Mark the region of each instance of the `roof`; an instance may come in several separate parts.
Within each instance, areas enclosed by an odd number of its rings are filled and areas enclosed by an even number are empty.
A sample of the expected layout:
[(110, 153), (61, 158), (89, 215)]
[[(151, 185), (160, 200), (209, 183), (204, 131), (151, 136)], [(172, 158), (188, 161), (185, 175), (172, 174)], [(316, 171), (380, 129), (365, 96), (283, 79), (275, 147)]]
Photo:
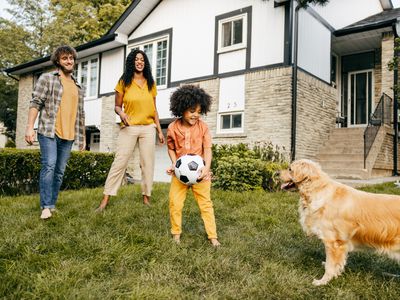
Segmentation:
[(395, 8), (397, 9), (386, 10), (374, 15), (368, 17), (355, 23), (349, 25), (345, 27), (334, 32), (334, 36), (341, 36), (349, 34), (367, 31), (386, 27), (391, 26), (396, 23), (398, 18), (400, 18), (400, 8)]
[[(127, 44), (127, 38), (161, 2), (161, 0), (133, 0), (126, 10), (124, 12), (105, 35), (98, 39), (76, 47), (79, 57), (85, 57), (92, 55)], [(6, 69), (2, 70), (9, 74), (18, 75), (34, 71), (51, 65), (50, 56), (47, 56)]]
[[(29, 71), (48, 66), (53, 65), (50, 61), (50, 55), (45, 57), (41, 58), (12, 67), (4, 70), (6, 73), (18, 75)], [(84, 51), (96, 47), (100, 47), (105, 44), (111, 42), (115, 40), (118, 34), (110, 34), (102, 37), (98, 39), (79, 46), (75, 47), (76, 50), (79, 54), (79, 56), (85, 56), (85, 54), (90, 54), (90, 52)]]

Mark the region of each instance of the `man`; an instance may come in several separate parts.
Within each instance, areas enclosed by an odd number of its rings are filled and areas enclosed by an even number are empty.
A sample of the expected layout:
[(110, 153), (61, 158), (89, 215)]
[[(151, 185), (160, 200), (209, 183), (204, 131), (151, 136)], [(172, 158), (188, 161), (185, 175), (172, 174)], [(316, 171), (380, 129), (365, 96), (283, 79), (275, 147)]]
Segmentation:
[(28, 120), (25, 135), (26, 142), (31, 146), (35, 139), (34, 124), (39, 112), (38, 132), (37, 137), (39, 142), (41, 154), (41, 167), (39, 183), (40, 193), (40, 206), (42, 210), (41, 219), (47, 219), (51, 217), (54, 210), (67, 162), (70, 156), (72, 144), (75, 140), (78, 143), (80, 151), (85, 149), (85, 125), (84, 102), (84, 91), (73, 76), (74, 67), (77, 56), (75, 49), (69, 46), (60, 46), (52, 53), (51, 60), (58, 70), (51, 72), (42, 74), (38, 80), (33, 92), (28, 115)]

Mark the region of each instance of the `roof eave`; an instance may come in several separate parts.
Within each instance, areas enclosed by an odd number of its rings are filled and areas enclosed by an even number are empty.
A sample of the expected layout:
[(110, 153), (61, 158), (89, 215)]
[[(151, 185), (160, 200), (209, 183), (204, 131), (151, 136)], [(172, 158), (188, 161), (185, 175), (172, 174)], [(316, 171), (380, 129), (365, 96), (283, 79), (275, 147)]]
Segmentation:
[(394, 8), (391, 0), (380, 0), (381, 5), (384, 10), (390, 10)]
[[(41, 58), (9, 68), (2, 70), (8, 74), (19, 75), (36, 70), (41, 68), (50, 66), (51, 64), (50, 59), (50, 55), (45, 57)], [(118, 36), (117, 32), (112, 34), (106, 35), (96, 40), (80, 45), (75, 48), (78, 53), (78, 55), (88, 49), (114, 42)], [(125, 41), (118, 41), (122, 45), (128, 43)]]
[(333, 32), (333, 33), (336, 37), (343, 36), (350, 34), (351, 34), (373, 30), (391, 26), (395, 23), (396, 23), (397, 19), (390, 19), (392, 20), (387, 20), (377, 23), (359, 26), (348, 28), (340, 29)]

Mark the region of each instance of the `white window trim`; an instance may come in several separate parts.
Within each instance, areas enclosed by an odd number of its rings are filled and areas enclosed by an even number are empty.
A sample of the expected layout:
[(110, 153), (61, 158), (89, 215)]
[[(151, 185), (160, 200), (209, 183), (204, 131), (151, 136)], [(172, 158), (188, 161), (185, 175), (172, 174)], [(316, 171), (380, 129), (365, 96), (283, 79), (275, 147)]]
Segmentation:
[[(221, 53), (228, 52), (245, 48), (247, 47), (247, 13), (242, 14), (238, 15), (228, 18), (219, 20), (218, 23), (218, 48), (217, 53)], [(227, 22), (231, 22), (239, 19), (243, 19), (243, 25), (242, 30), (243, 28), (242, 37), (242, 43), (229, 46), (225, 47), (222, 47), (222, 24), (226, 23)]]
[[(100, 139), (101, 137), (100, 132), (96, 132), (91, 134), (91, 138), (90, 143), (93, 144), (98, 144), (100, 143)], [(98, 142), (94, 142), (94, 141), (97, 136), (99, 139), (99, 141)]]
[[(139, 48), (140, 50), (144, 51), (144, 45), (147, 45), (152, 43), (153, 45), (157, 43), (158, 42), (166, 40), (167, 42), (167, 46), (166, 51), (167, 49), (166, 58), (167, 58), (166, 65), (166, 73), (165, 84), (161, 85), (157, 85), (157, 89), (163, 89), (167, 88), (168, 81), (169, 55), (169, 36), (168, 34), (166, 35), (159, 36), (157, 37), (152, 39), (140, 41), (139, 43), (132, 44), (127, 47), (127, 55), (129, 54), (131, 50), (135, 48)], [(157, 59), (157, 55), (153, 54), (152, 61), (150, 61), (150, 66), (151, 64), (152, 70), (151, 70), (154, 80), (155, 84), (156, 83)], [(157, 51), (157, 48), (153, 46), (153, 51)]]
[[(218, 112), (217, 117), (217, 134), (234, 133), (244, 133), (244, 111), (242, 110), (238, 111), (232, 111), (222, 112)], [(241, 114), (241, 121), (242, 127), (238, 128), (222, 129), (221, 126), (221, 117), (225, 115), (235, 115), (237, 114)]]
[[(98, 54), (93, 56), (87, 57), (78, 61), (77, 64), (78, 68), (77, 73), (77, 78), (76, 78), (79, 84), (81, 84), (84, 89), (85, 87), (85, 95), (84, 100), (90, 100), (97, 99), (99, 86), (99, 70), (100, 62)], [(90, 68), (91, 60), (97, 58), (97, 65), (96, 86), (96, 94), (93, 96), (85, 96), (88, 95), (88, 91), (90, 84), (90, 72), (91, 72)], [(86, 86), (82, 85), (81, 80), (81, 66), (83, 62), (88, 62), (88, 71), (87, 75), (88, 81), (88, 85)]]

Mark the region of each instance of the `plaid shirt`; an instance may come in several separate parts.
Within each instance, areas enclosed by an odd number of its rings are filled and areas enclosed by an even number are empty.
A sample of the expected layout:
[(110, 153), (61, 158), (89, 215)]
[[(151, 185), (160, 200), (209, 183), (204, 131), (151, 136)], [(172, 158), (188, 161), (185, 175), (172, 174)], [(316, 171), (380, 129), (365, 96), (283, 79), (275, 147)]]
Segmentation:
[[(60, 78), (59, 70), (42, 74), (35, 85), (32, 95), (32, 99), (30, 102), (30, 108), (36, 108), (40, 113), (39, 117), (38, 132), (39, 133), (47, 137), (54, 138), (55, 134), (55, 123), (57, 114), (61, 101), (63, 89)], [(78, 104), (77, 116), (75, 124), (75, 142), (78, 143), (79, 147), (82, 147), (85, 139), (85, 123), (84, 100), (84, 92), (81, 86), (77, 83), (76, 79), (72, 77), (78, 88), (79, 95)]]

